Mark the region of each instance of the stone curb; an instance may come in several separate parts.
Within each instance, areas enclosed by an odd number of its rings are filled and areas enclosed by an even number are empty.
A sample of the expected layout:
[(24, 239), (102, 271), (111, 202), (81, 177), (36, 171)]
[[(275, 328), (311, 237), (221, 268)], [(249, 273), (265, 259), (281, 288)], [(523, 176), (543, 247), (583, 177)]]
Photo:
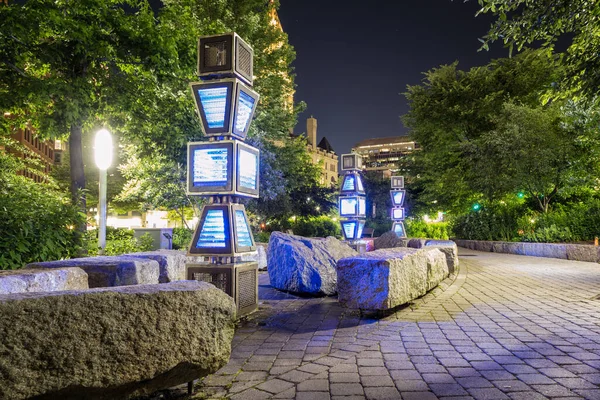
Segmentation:
[(553, 258), (577, 261), (600, 263), (600, 247), (591, 245), (569, 244), (545, 243), (515, 242), (491, 241), (453, 239), (456, 244), (461, 247), (477, 251), (503, 253), (510, 254), (540, 257)]

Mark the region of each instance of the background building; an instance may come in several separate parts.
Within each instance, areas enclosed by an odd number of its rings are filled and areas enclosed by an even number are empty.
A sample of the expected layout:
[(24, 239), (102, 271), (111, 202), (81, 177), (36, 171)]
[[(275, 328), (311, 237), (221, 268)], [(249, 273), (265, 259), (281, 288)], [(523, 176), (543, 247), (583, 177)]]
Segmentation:
[(41, 161), (42, 165), (39, 175), (31, 171), (19, 171), (19, 174), (34, 180), (36, 182), (42, 182), (46, 180), (45, 175), (49, 174), (53, 165), (60, 163), (64, 144), (58, 140), (40, 140), (32, 129), (27, 128), (25, 129), (16, 129), (11, 137), (31, 152), (28, 154), (22, 152), (11, 150), (11, 152), (21, 158), (26, 159), (32, 157), (36, 157)]
[(307, 138), (307, 149), (314, 164), (318, 164), (321, 163), (322, 169), (321, 184), (327, 186), (337, 186), (338, 180), (338, 156), (325, 136), (317, 143), (317, 119), (311, 117), (307, 119), (307, 126), (306, 130)]
[(354, 145), (351, 151), (361, 155), (363, 160), (363, 169), (369, 171), (382, 171), (384, 174), (398, 172), (398, 161), (403, 157), (415, 150), (418, 146), (409, 136), (398, 136), (396, 137), (390, 137), (366, 139)]

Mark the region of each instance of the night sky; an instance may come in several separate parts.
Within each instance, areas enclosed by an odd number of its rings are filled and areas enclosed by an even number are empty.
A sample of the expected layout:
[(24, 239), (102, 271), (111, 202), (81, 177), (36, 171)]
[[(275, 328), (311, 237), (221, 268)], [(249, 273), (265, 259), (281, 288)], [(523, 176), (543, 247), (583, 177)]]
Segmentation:
[(465, 3), (461, 0), (394, 0), (372, 1), (342, 0), (281, 0), (279, 15), (282, 25), (297, 53), (295, 67), (297, 90), (294, 100), (307, 102), (307, 109), (299, 118), (295, 133), (306, 132), (306, 118), (312, 115), (318, 120), (318, 141), (325, 135), (338, 155), (348, 153), (354, 144), (366, 138), (406, 135), (407, 131), (399, 117), (408, 111), (408, 105), (403, 93), (408, 85), (418, 84), (423, 78), (422, 72), (441, 65), (459, 61), (459, 68), (464, 69), (486, 64), (490, 59), (508, 56), (508, 50), (497, 44), (488, 51), (477, 52), (481, 43), (477, 40), (486, 33), (492, 20), (489, 15), (474, 17), (478, 7), (476, 0)]

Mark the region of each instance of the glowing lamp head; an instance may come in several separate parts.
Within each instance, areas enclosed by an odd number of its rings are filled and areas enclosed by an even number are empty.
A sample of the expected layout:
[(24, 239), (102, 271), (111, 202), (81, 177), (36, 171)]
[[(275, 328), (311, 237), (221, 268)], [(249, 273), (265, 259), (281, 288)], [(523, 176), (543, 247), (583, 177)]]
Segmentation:
[(110, 133), (105, 129), (100, 129), (96, 134), (94, 144), (95, 163), (100, 170), (107, 170), (111, 166), (113, 157), (113, 146), (112, 137)]
[(475, 203), (474, 205), (473, 203), (472, 209), (473, 211), (477, 211), (480, 210), (481, 206), (479, 203)]
[(517, 195), (518, 198), (520, 199), (524, 198), (525, 195), (524, 192), (519, 192)]

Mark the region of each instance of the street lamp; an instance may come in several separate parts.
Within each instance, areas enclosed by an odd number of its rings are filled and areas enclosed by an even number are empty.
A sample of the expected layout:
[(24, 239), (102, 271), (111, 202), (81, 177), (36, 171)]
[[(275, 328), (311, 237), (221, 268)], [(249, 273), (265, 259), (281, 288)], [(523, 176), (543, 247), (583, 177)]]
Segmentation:
[(98, 239), (98, 244), (100, 248), (99, 254), (103, 254), (106, 246), (106, 231), (107, 209), (107, 170), (112, 163), (113, 153), (113, 146), (111, 134), (106, 129), (102, 129), (96, 132), (94, 149), (95, 159), (95, 163), (99, 170), (99, 216)]

